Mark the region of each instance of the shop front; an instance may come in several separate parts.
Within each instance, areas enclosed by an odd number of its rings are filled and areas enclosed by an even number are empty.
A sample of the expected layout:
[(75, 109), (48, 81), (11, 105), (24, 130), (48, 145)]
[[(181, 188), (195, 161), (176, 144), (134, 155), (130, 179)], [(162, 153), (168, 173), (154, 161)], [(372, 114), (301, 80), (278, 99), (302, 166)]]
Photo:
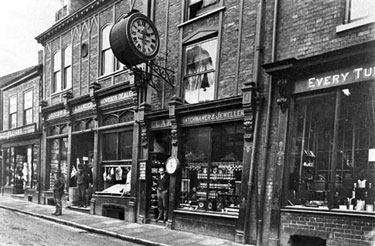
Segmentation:
[(26, 200), (38, 203), (39, 195), (39, 178), (38, 173), (39, 173), (40, 139), (41, 134), (36, 129), (36, 124), (32, 124), (30, 125), (6, 131), (1, 132), (0, 137), (3, 164), (2, 167), (3, 193), (8, 194), (13, 194), (22, 197)]
[(91, 213), (121, 219), (126, 221), (135, 222), (136, 210), (135, 197), (132, 183), (138, 181), (134, 178), (137, 162), (137, 142), (138, 134), (134, 127), (135, 123), (135, 117), (133, 99), (133, 92), (129, 86), (122, 90), (111, 91), (105, 90), (96, 92), (97, 104), (99, 115), (98, 127), (96, 129), (96, 133), (97, 144), (94, 148), (94, 155), (97, 160), (97, 166), (93, 170), (95, 192), (92, 196), (91, 203)]
[[(280, 225), (280, 245), (330, 245), (366, 245), (373, 240), (372, 230), (375, 226), (374, 220), (375, 216), (374, 204), (375, 192), (374, 188), (375, 176), (375, 110), (374, 85), (375, 73), (374, 50), (364, 45), (303, 60), (290, 60), (288, 65), (283, 61), (283, 68), (278, 71), (271, 65), (265, 67), (277, 80), (279, 94), (280, 110), (281, 125), (280, 142), (286, 140), (285, 163), (280, 163), (278, 181), (283, 183), (283, 200), (279, 210), (274, 206), (274, 214), (279, 212), (280, 220), (274, 219), (274, 225)], [(292, 75), (287, 78), (281, 74)]]
[[(234, 240), (239, 212), (242, 174), (244, 137), (243, 126), (244, 113), (240, 103), (236, 104), (232, 102), (224, 106), (217, 106), (217, 103), (211, 103), (202, 107), (196, 107), (178, 105), (169, 112), (169, 116), (155, 119), (149, 114), (151, 132), (149, 152), (150, 172), (149, 217), (153, 222), (158, 217), (156, 185), (158, 178), (158, 167), (165, 167), (170, 176), (169, 201), (169, 212), (167, 225), (174, 229), (199, 233)], [(169, 163), (172, 157), (177, 158), (177, 167)]]

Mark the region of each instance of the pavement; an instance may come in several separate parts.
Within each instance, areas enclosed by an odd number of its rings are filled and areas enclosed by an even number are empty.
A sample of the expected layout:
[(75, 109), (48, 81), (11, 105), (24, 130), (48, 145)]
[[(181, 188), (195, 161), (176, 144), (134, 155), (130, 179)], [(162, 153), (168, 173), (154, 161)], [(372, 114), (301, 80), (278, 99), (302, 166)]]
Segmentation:
[(244, 245), (227, 240), (198, 234), (169, 229), (164, 226), (149, 224), (128, 223), (122, 220), (96, 215), (93, 215), (65, 208), (63, 208), (63, 215), (59, 216), (50, 215), (55, 211), (55, 206), (38, 204), (14, 198), (10, 196), (5, 195), (0, 197), (0, 208), (11, 210), (43, 219), (85, 230), (94, 233), (110, 236), (142, 245), (159, 246), (240, 246)]

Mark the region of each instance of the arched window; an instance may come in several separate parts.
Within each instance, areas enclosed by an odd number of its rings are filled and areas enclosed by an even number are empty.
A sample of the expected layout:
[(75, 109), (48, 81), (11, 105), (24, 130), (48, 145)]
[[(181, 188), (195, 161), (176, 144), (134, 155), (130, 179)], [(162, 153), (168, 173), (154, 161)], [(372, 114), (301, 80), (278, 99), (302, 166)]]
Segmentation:
[(108, 25), (102, 30), (101, 45), (101, 75), (104, 75), (110, 73), (114, 71), (114, 56), (110, 47), (109, 36), (111, 28), (111, 27), (112, 26)]

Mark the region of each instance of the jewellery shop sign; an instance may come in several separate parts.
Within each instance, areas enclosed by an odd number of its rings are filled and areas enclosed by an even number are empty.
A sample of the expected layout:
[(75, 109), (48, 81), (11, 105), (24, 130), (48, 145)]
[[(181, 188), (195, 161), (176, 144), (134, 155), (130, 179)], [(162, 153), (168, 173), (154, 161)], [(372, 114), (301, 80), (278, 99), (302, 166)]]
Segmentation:
[(306, 79), (300, 80), (295, 83), (294, 88), (294, 93), (299, 93), (307, 91), (311, 91), (333, 87), (340, 86), (347, 84), (349, 84), (371, 80), (375, 80), (375, 64), (371, 64), (373, 65), (355, 66), (348, 68), (340, 69), (325, 73), (317, 74)]
[(204, 123), (210, 123), (239, 119), (243, 119), (244, 115), (244, 113), (243, 109), (235, 109), (233, 110), (221, 111), (209, 113), (202, 114), (191, 116), (187, 116), (182, 118), (182, 124), (185, 125), (192, 125)]

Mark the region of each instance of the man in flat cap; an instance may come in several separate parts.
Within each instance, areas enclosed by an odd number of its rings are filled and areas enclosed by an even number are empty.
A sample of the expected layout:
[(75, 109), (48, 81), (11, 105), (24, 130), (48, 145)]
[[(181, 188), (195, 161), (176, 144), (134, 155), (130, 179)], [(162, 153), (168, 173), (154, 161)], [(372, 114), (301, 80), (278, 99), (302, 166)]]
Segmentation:
[(57, 216), (62, 215), (62, 197), (64, 193), (65, 185), (65, 180), (63, 175), (61, 172), (61, 170), (58, 170), (54, 172), (54, 185), (53, 189), (54, 195), (54, 200), (56, 208), (56, 211), (53, 213), (51, 214)]

